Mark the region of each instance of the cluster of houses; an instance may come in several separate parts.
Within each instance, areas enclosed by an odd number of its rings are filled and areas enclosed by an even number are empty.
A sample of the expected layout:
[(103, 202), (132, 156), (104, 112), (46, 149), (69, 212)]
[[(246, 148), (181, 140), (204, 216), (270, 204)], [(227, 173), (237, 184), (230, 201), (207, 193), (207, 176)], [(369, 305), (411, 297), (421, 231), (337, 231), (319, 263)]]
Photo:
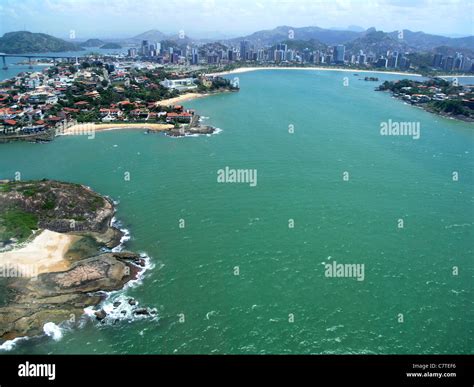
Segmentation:
[(67, 90), (73, 83), (76, 77), (68, 70), (64, 70), (53, 76), (49, 76), (47, 71), (41, 72), (21, 73), (12, 79), (0, 82), (0, 135), (20, 136), (25, 135), (32, 135), (48, 131), (64, 124), (71, 119), (71, 115), (76, 109), (58, 109), (59, 100), (66, 97)]
[(50, 131), (76, 123), (79, 115), (94, 112), (93, 121), (111, 122), (116, 121), (154, 121), (172, 123), (187, 123), (192, 121), (195, 111), (185, 110), (182, 106), (164, 107), (158, 102), (131, 101), (126, 98), (122, 101), (108, 105), (94, 102), (101, 98), (100, 88), (109, 88), (117, 95), (121, 95), (125, 88), (137, 91), (144, 87), (148, 89), (163, 88), (180, 91), (197, 89), (196, 79), (178, 76), (174, 79), (166, 79), (160, 84), (153, 83), (142, 73), (132, 76), (129, 67), (114, 64), (111, 72), (102, 67), (86, 68), (77, 64), (73, 66), (56, 66), (53, 72), (46, 69), (42, 72), (21, 73), (11, 79), (0, 82), (0, 136), (30, 136)]
[(417, 93), (413, 93), (414, 88), (410, 86), (402, 87), (399, 93), (394, 94), (395, 96), (412, 103), (424, 103), (432, 101), (459, 100), (465, 106), (471, 109), (474, 109), (474, 98), (472, 98), (474, 91), (474, 86), (471, 85), (461, 86), (460, 89), (453, 93), (445, 94), (445, 89), (436, 86), (416, 85)]
[(108, 108), (101, 108), (99, 112), (102, 122), (124, 121), (125, 113), (120, 107), (127, 105), (133, 105), (133, 110), (128, 111), (128, 117), (137, 121), (165, 121), (168, 123), (190, 123), (195, 113), (194, 110), (189, 109), (185, 110), (182, 105), (176, 105), (166, 111), (159, 111), (162, 106), (157, 103), (151, 103), (147, 105), (136, 103), (131, 103), (128, 101), (123, 101), (118, 104), (113, 104)]

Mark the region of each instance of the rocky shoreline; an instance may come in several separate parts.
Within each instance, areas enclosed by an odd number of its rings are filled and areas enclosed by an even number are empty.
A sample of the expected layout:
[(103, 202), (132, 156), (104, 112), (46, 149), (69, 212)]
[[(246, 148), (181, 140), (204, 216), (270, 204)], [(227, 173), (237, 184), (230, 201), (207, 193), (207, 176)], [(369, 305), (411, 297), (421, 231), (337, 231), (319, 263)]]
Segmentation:
[[(108, 250), (119, 245), (123, 233), (111, 224), (116, 210), (112, 201), (93, 192), (90, 188), (80, 185), (46, 180), (29, 182), (1, 182), (0, 187), (0, 236), (4, 240), (11, 237), (8, 228), (7, 215), (9, 211), (16, 211), (21, 214), (28, 214), (36, 217), (38, 230), (44, 230), (79, 237), (64, 256), (67, 270), (44, 270), (34, 277), (8, 276), (1, 279), (7, 298), (0, 308), (0, 342), (21, 337), (29, 337), (43, 334), (43, 328), (46, 323), (77, 325), (86, 308), (98, 306), (106, 296), (106, 292), (120, 290), (130, 281), (135, 280), (144, 269), (146, 262), (140, 255), (132, 252), (116, 252)], [(96, 315), (98, 320), (103, 320), (106, 316), (104, 311), (98, 310)], [(36, 259), (34, 255), (26, 257), (33, 265)], [(2, 253), (0, 253), (0, 265), (2, 265)], [(30, 243), (29, 239), (23, 243)], [(8, 251), (12, 251), (11, 245)]]

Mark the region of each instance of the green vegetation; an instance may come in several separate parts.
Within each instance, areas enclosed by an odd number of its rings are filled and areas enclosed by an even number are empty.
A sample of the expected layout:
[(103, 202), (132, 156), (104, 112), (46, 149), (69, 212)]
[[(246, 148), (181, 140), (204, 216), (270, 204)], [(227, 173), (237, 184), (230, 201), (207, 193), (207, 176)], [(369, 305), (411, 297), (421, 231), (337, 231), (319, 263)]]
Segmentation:
[(98, 196), (95, 196), (90, 199), (92, 199), (90, 205), (90, 210), (93, 212), (97, 211), (100, 208), (104, 206), (104, 200), (102, 197)]
[(12, 188), (12, 187), (11, 183), (3, 183), (5, 184), (0, 184), (0, 192), (10, 192)]
[(24, 187), (21, 187), (17, 190), (20, 192), (25, 196), (30, 197), (34, 196), (40, 192), (38, 187), (36, 186), (28, 186)]
[(77, 51), (81, 49), (80, 47), (76, 45), (43, 33), (33, 33), (25, 31), (19, 31), (17, 32), (10, 32), (3, 35), (0, 39), (0, 51), (9, 54), (34, 53), (48, 52)]
[(51, 198), (48, 198), (44, 203), (42, 206), (42, 209), (47, 210), (53, 210), (55, 208), (56, 204), (55, 200)]
[(432, 104), (433, 110), (438, 111), (436, 112), (458, 115), (463, 115), (468, 117), (472, 114), (470, 109), (467, 108), (462, 105), (461, 101), (455, 100), (446, 100), (444, 101), (434, 101)]
[(36, 215), (17, 209), (10, 209), (0, 215), (0, 241), (7, 241), (13, 238), (23, 241), (27, 239), (31, 235), (32, 231), (38, 229), (38, 218)]
[(120, 49), (123, 47), (119, 44), (115, 43), (107, 43), (103, 45), (102, 44), (101, 49)]
[(104, 45), (105, 44), (102, 40), (98, 39), (90, 39), (81, 44), (81, 46), (86, 47), (100, 47)]

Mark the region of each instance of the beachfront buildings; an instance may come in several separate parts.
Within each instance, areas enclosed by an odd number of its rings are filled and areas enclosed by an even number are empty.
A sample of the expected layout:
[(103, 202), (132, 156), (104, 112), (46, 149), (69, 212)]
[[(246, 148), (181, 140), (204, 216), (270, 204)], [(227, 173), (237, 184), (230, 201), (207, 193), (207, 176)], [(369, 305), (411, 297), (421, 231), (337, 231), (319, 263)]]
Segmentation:
[(170, 80), (171, 79), (166, 79), (160, 83), (162, 86), (168, 89), (174, 89), (180, 91), (186, 91), (193, 90), (197, 89), (196, 80), (197, 79), (191, 78), (184, 78), (180, 79), (176, 79)]
[[(424, 69), (429, 69), (432, 64), (432, 70), (474, 72), (474, 57), (467, 54), (458, 53), (451, 55), (444, 55), (435, 52), (421, 55), (411, 50), (393, 49), (384, 48), (383, 44), (372, 47), (366, 45), (364, 49), (355, 46), (340, 44), (330, 46), (314, 41), (298, 41), (289, 39), (271, 44), (262, 44), (246, 39), (238, 41), (195, 43), (179, 40), (173, 41), (153, 42), (144, 40), (138, 48), (129, 48), (128, 53), (128, 58), (137, 61), (145, 60), (165, 66), (202, 68), (246, 64), (279, 65), (283, 66), (290, 65), (313, 65), (376, 69), (391, 69), (416, 71), (422, 65)], [(427, 55), (431, 55), (432, 63), (426, 62)]]

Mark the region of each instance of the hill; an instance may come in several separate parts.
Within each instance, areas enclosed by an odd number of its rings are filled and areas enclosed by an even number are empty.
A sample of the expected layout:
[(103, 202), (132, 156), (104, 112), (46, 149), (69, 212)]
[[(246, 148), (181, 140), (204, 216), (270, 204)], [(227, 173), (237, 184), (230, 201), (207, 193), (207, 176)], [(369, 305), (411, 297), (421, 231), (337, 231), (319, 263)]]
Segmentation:
[[(421, 31), (415, 32), (408, 30), (403, 30), (403, 39), (408, 46), (420, 51), (429, 51), (440, 46), (447, 46), (455, 48), (474, 50), (474, 36), (471, 36), (459, 38), (451, 38), (443, 36), (427, 34)], [(396, 39), (399, 33), (397, 30), (388, 34), (391, 37)]]
[(120, 44), (116, 43), (106, 43), (99, 48), (104, 49), (120, 49), (123, 47)]
[(140, 42), (144, 40), (148, 40), (150, 42), (155, 42), (153, 41), (160, 42), (158, 41), (164, 40), (168, 38), (168, 36), (160, 31), (155, 29), (153, 29), (145, 32), (129, 39), (136, 42)]
[(357, 52), (362, 49), (365, 52), (372, 52), (376, 54), (385, 54), (388, 50), (402, 52), (412, 51), (406, 41), (398, 38), (398, 35), (394, 37), (382, 31), (376, 31), (373, 27), (364, 33), (364, 35), (346, 44), (347, 49), (352, 52)]
[(104, 45), (106, 43), (99, 39), (90, 39), (82, 43), (81, 44), (82, 47), (100, 47)]
[(353, 31), (324, 29), (319, 27), (305, 27), (297, 28), (289, 26), (280, 26), (274, 29), (258, 31), (250, 35), (230, 40), (233, 43), (243, 40), (248, 40), (253, 44), (272, 45), (288, 39), (305, 40), (315, 40), (328, 45), (342, 44), (359, 37), (362, 33)]
[(82, 50), (80, 49), (82, 48), (77, 45), (49, 35), (41, 33), (33, 33), (26, 31), (19, 31), (15, 32), (10, 32), (3, 35), (0, 39), (0, 51), (9, 54), (36, 53), (51, 52), (74, 51)]

